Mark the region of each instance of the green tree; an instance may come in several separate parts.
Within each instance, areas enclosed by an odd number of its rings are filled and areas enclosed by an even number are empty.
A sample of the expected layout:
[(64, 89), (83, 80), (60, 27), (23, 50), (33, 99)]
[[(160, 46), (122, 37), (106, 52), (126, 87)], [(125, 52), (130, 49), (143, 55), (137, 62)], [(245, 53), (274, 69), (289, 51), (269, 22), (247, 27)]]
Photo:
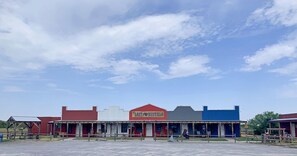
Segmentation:
[(0, 128), (6, 128), (6, 122), (1, 120), (0, 121)]
[[(273, 119), (277, 119), (279, 116), (279, 114), (272, 112), (266, 111), (268, 112), (265, 112), (261, 114), (256, 115), (253, 119), (249, 120), (248, 123), (250, 129), (253, 129), (255, 134), (258, 135), (265, 133), (266, 130), (269, 126), (269, 121)], [(274, 124), (272, 124), (272, 127), (278, 127)]]

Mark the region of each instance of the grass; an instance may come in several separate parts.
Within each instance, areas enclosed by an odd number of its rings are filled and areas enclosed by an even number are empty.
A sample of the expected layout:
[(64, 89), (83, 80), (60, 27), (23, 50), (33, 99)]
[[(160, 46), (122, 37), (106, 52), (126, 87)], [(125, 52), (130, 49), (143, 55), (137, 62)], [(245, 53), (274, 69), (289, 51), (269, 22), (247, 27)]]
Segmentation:
[(0, 128), (0, 133), (6, 133), (6, 128)]
[(235, 139), (238, 141), (262, 141), (262, 138), (260, 137), (240, 137)]

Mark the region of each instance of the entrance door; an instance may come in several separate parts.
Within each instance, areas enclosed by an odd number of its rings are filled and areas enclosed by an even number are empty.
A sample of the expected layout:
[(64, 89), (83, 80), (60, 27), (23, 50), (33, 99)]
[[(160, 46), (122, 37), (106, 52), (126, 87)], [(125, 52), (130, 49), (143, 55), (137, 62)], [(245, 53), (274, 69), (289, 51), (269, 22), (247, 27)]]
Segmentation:
[(146, 123), (146, 136), (150, 137), (153, 136), (152, 131), (152, 124), (148, 123), (147, 125)]

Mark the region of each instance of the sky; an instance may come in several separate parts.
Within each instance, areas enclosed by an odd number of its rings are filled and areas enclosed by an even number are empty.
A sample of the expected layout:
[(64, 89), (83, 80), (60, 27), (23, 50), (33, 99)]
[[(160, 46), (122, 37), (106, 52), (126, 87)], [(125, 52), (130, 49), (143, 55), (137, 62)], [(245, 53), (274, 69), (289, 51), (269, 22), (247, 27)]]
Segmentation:
[(247, 120), (252, 118), (257, 114), (267, 111), (273, 111), (279, 113), (297, 113), (297, 0), (218, 0), (209, 1), (199, 0), (146, 0), (140, 1), (128, 0), (122, 1), (108, 0), (104, 1), (96, 0), (0, 0), (0, 120), (6, 120), (12, 115), (33, 116), (61, 116), (61, 106), (66, 106), (70, 109), (90, 109), (95, 106), (102, 110), (115, 105), (128, 110), (150, 103), (168, 110), (172, 110), (177, 106), (191, 106), (196, 110), (202, 110), (203, 106), (207, 106), (211, 109), (234, 109), (234, 105), (240, 105), (240, 120)]

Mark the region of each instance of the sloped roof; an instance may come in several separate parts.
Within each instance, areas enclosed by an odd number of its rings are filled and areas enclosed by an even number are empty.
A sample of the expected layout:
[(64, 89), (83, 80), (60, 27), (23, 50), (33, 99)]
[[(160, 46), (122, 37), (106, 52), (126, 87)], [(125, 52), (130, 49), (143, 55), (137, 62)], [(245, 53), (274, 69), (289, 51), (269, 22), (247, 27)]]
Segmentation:
[(11, 116), (8, 120), (8, 121), (21, 122), (42, 122), (37, 118), (39, 117), (25, 116)]
[(297, 118), (285, 118), (283, 119), (275, 119), (268, 121), (271, 122), (296, 122), (297, 120)]
[(135, 108), (129, 111), (133, 111), (146, 108), (148, 107), (151, 108), (158, 109), (166, 111), (164, 108), (161, 108), (156, 106), (152, 104), (146, 104), (146, 105), (139, 107)]
[(189, 120), (198, 121), (202, 120), (202, 111), (198, 111), (192, 110), (194, 109), (190, 106), (179, 106), (175, 108), (174, 111), (168, 111), (168, 120)]

